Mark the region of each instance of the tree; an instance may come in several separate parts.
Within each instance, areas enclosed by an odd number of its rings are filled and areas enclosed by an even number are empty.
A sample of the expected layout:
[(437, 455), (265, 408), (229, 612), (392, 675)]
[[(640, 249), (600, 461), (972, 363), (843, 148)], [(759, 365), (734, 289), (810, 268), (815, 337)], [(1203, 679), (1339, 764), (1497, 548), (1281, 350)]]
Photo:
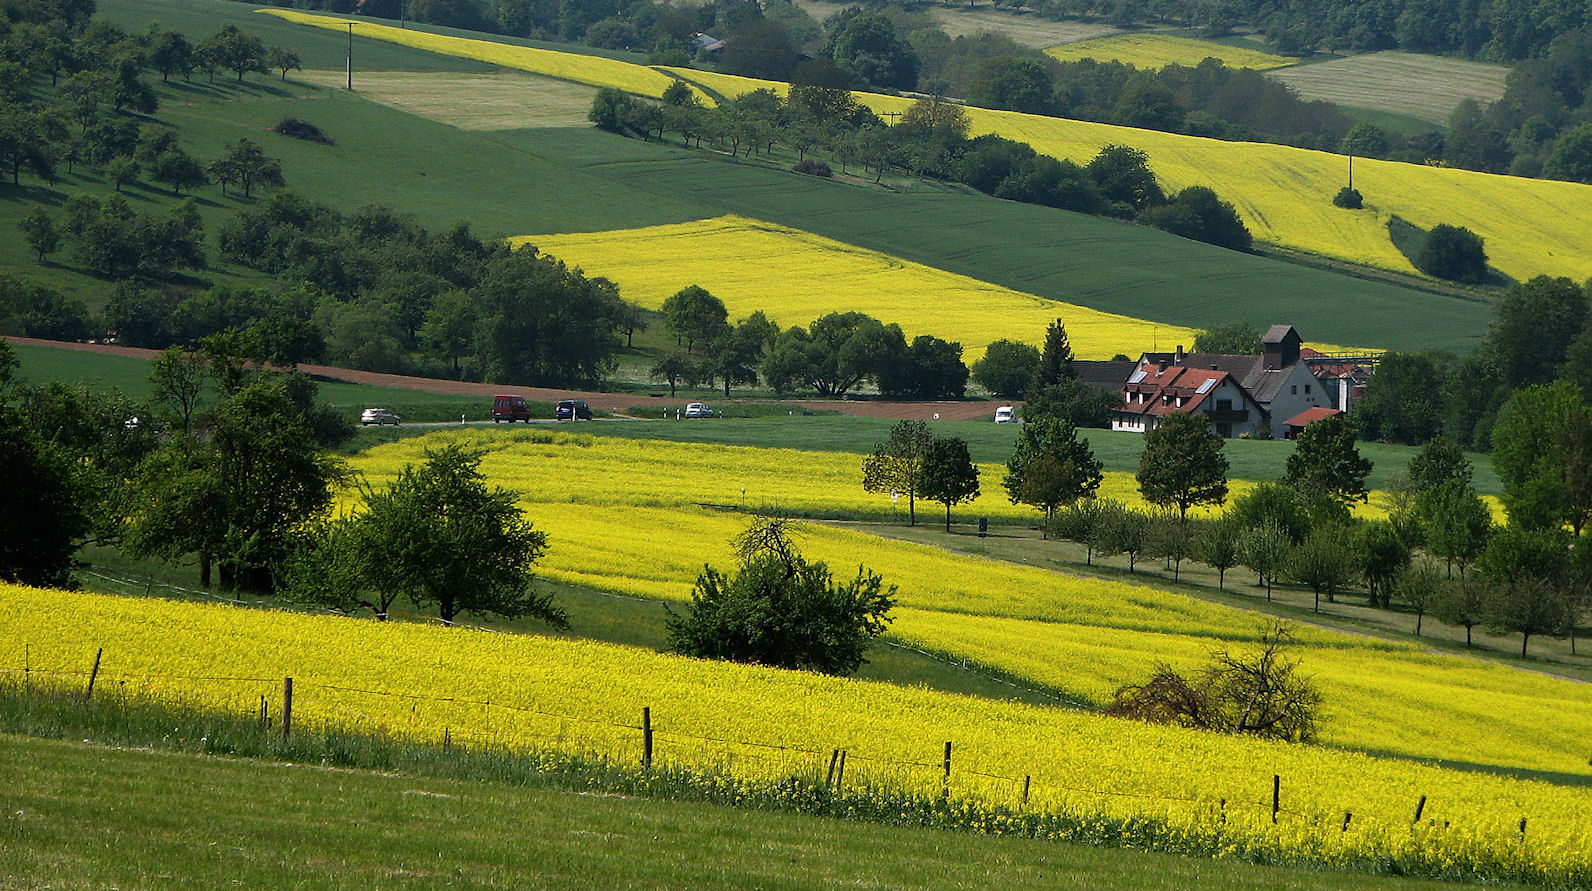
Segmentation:
[(62, 241), (61, 235), (55, 227), (53, 219), (41, 206), (35, 206), (19, 221), (18, 226), (28, 246), (37, 253), (38, 262), (42, 264), (48, 254), (53, 253), (60, 248)]
[(1530, 638), (1535, 635), (1567, 636), (1573, 616), (1563, 592), (1551, 582), (1536, 577), (1495, 583), (1489, 603), (1486, 622), (1490, 630), (1499, 633), (1520, 633), (1522, 637), (1521, 658), (1527, 657)]
[(192, 433), (197, 413), (202, 401), (207, 372), (202, 356), (171, 346), (150, 361), (148, 378), (153, 404), (163, 411), (170, 424), (185, 436)]
[(960, 438), (932, 438), (922, 453), (919, 488), (925, 498), (942, 503), (946, 506), (946, 531), (951, 532), (951, 509), (954, 505), (976, 499), (979, 494), (979, 469), (972, 462), (966, 441)]
[(1371, 463), (1360, 456), (1355, 445), (1356, 431), (1353, 424), (1340, 415), (1325, 418), (1309, 424), (1295, 441), (1295, 449), (1286, 459), (1283, 482), (1307, 497), (1326, 497), (1342, 502), (1367, 501), (1368, 495), (1365, 483), (1371, 469)]
[(1284, 565), (1285, 574), (1292, 580), (1311, 588), (1314, 595), (1313, 611), (1318, 613), (1321, 594), (1326, 593), (1330, 602), (1335, 600), (1335, 593), (1354, 579), (1354, 558), (1342, 527), (1326, 526), (1315, 530), (1288, 555)]
[(1261, 355), (1263, 347), (1261, 338), (1262, 332), (1244, 322), (1237, 321), (1202, 330), (1197, 333), (1194, 339), (1193, 348), (1194, 352), (1238, 355)]
[(1528, 281), (1512, 285), (1498, 302), (1496, 319), (1490, 328), (1487, 341), (1509, 387), (1514, 388), (1551, 382), (1568, 356), (1569, 347), (1586, 327), (1589, 311), (1587, 292), (1570, 279), (1538, 276)]
[(74, 557), (83, 536), (93, 526), (76, 466), (70, 455), (41, 438), (23, 410), (8, 403), (9, 378), (17, 364), (11, 346), (0, 337), (0, 580), (30, 585), (67, 587)]
[[(1054, 513), (1057, 506), (1093, 496), (1103, 480), (1102, 466), (1087, 442), (1079, 439), (1074, 428), (1065, 421), (1041, 417), (1023, 424), (1012, 455), (1007, 462), (1007, 477), (1002, 481), (1012, 503), (1025, 503), (1045, 511), (1047, 521)], [(1041, 482), (1029, 483), (1031, 471)], [(1048, 467), (1041, 459), (1049, 459)]]
[(1295, 643), (1290, 626), (1278, 623), (1262, 631), (1258, 648), (1248, 653), (1214, 652), (1208, 665), (1187, 679), (1163, 663), (1145, 684), (1123, 686), (1116, 692), (1107, 715), (1294, 742), (1309, 742), (1314, 738), (1321, 697), (1313, 682), (1297, 673), (1299, 662), (1284, 655)]
[(1175, 235), (1238, 251), (1249, 251), (1252, 246), (1252, 236), (1243, 223), (1232, 203), (1220, 199), (1214, 191), (1205, 186), (1190, 186), (1177, 193), (1168, 204), (1148, 209), (1144, 217), (1151, 225)]
[(741, 563), (734, 575), (726, 575), (708, 565), (698, 577), (690, 604), (680, 614), (668, 608), (666, 622), (672, 650), (687, 656), (743, 662), (847, 676), (865, 662), (864, 652), (890, 621), (889, 612), (894, 606), (895, 586), (884, 587), (881, 577), (860, 566), (855, 579), (837, 584), (824, 562), (808, 562), (795, 546), (791, 521), (779, 517), (758, 517), (734, 542)]
[(785, 81), (789, 79), (800, 57), (787, 29), (779, 23), (762, 18), (755, 18), (737, 24), (724, 33), (724, 48), (719, 55), (718, 69), (726, 73), (769, 80)]
[(195, 64), (195, 49), (181, 32), (167, 31), (159, 36), (150, 50), (150, 62), (161, 74), (163, 83), (169, 81), (169, 76), (174, 73), (180, 73), (186, 76), (190, 75)]
[(1046, 524), (1049, 535), (1082, 545), (1086, 550), (1086, 565), (1091, 565), (1099, 528), (1111, 509), (1107, 501), (1091, 497), (1078, 499), (1055, 513), (1054, 518)]
[(665, 300), (661, 308), (664, 315), (666, 328), (685, 344), (688, 353), (693, 352), (697, 343), (707, 344), (728, 330), (728, 315), (724, 302), (698, 285), (689, 285)]
[(515, 493), (501, 488), (489, 489), (479, 466), (484, 454), (453, 444), (426, 450), (424, 465), (405, 467), (387, 490), (367, 494), (357, 534), (374, 575), (368, 583), (400, 592), (419, 605), (436, 604), (440, 620), (450, 625), (461, 612), (488, 613), (511, 618), (530, 616), (560, 628), (568, 626), (564, 612), (552, 604), (552, 594), (537, 594), (532, 588), (534, 563), (546, 552), (547, 536), (524, 518)]
[(909, 504), (909, 525), (915, 525), (915, 500), (920, 491), (922, 463), (933, 438), (925, 422), (912, 420), (902, 420), (893, 425), (889, 440), (876, 446), (875, 452), (864, 460), (863, 473), (863, 488), (870, 493), (906, 494)]
[(623, 134), (629, 128), (641, 103), (627, 93), (612, 87), (603, 87), (598, 90), (589, 113), (589, 119), (600, 129), (610, 132)]
[(1165, 196), (1148, 164), (1148, 155), (1142, 151), (1128, 146), (1114, 144), (1105, 146), (1087, 165), (1087, 169), (1105, 198), (1112, 203), (1121, 205), (1131, 213), (1137, 213), (1165, 203)]
[(1366, 438), (1413, 445), (1422, 443), (1439, 434), (1443, 426), (1442, 388), (1453, 360), (1446, 356), (1428, 353), (1401, 353), (1387, 352), (1379, 359), (1375, 373), (1367, 383), (1364, 395), (1355, 401), (1352, 411), (1353, 419)]
[(241, 138), (235, 143), (229, 143), (224, 146), (223, 154), (208, 165), (208, 173), (223, 185), (223, 192), (228, 184), (235, 184), (242, 189), (245, 198), (250, 197), (254, 186), (280, 186), (284, 183), (279, 160), (266, 156), (260, 146), (247, 138)]
[(1058, 318), (1048, 326), (1039, 361), (1029, 388), (1030, 394), (1075, 377), (1073, 362), (1074, 358), (1069, 339), (1062, 319)]
[(302, 60), (296, 52), (279, 47), (272, 47), (268, 53), (264, 64), (271, 69), (280, 70), (282, 79), (285, 83), (286, 74), (289, 70), (302, 71)]
[(1423, 616), (1434, 608), (1441, 594), (1445, 580), (1428, 561), (1405, 565), (1394, 577), (1391, 584), (1391, 595), (1407, 604), (1418, 615), (1414, 635), (1421, 636)]
[(1592, 183), (1592, 124), (1583, 123), (1566, 131), (1556, 140), (1543, 166), (1543, 173), (1545, 177), (1583, 183)]
[(1543, 386), (1532, 386), (1516, 393), (1502, 409), (1494, 432), (1493, 464), (1504, 487), (1504, 498), (1512, 523), (1531, 528), (1554, 528), (1567, 524), (1578, 537), (1592, 515), (1592, 407), (1583, 401), (1579, 389), (1567, 380)]
[(1150, 540), (1147, 552), (1153, 556), (1163, 558), (1172, 565), (1174, 582), (1180, 581), (1181, 562), (1193, 558), (1200, 548), (1200, 532), (1194, 525), (1179, 517), (1173, 516), (1169, 510), (1161, 510), (1151, 517)]
[(649, 377), (654, 380), (667, 380), (670, 390), (670, 398), (675, 398), (677, 385), (683, 379), (690, 379), (695, 372), (695, 365), (685, 355), (672, 351), (655, 362), (649, 371)]
[(1104, 508), (1095, 526), (1092, 541), (1095, 552), (1107, 557), (1124, 554), (1128, 557), (1130, 575), (1134, 572), (1138, 556), (1150, 546), (1152, 529), (1149, 517), (1112, 499), (1097, 499)]
[(1491, 511), (1469, 485), (1458, 480), (1450, 480), (1423, 497), (1419, 504), (1419, 511), (1426, 521), (1425, 538), (1428, 548), (1433, 555), (1444, 559), (1449, 573), (1457, 562), (1462, 577), (1467, 566), (1476, 560), (1484, 550), (1493, 527)]
[(1164, 418), (1160, 426), (1145, 434), (1137, 475), (1140, 490), (1146, 500), (1153, 504), (1177, 508), (1180, 523), (1186, 521), (1189, 508), (1200, 504), (1220, 505), (1225, 501), (1228, 490), (1227, 479), (1228, 461), (1222, 453), (1224, 441), (1210, 429), (1208, 414), (1174, 413)]
[(833, 31), (825, 53), (830, 58), (854, 80), (871, 85), (906, 90), (914, 89), (917, 84), (918, 60), (910, 45), (897, 35), (894, 24), (883, 12), (863, 12), (859, 10), (846, 19)]
[(972, 379), (987, 390), (1001, 398), (1016, 399), (1023, 398), (1026, 388), (1040, 362), (1040, 351), (1032, 345), (1002, 339), (990, 343), (981, 357), (970, 368)]
[(1207, 523), (1198, 536), (1195, 546), (1195, 558), (1219, 572), (1219, 590), (1225, 590), (1225, 572), (1240, 564), (1242, 538), (1244, 530), (1227, 516), (1215, 521)]
[(764, 378), (776, 391), (788, 392), (797, 385), (810, 386), (823, 396), (841, 397), (859, 384), (904, 361), (906, 349), (905, 339), (898, 324), (886, 325), (860, 312), (828, 313), (814, 321), (808, 329), (793, 327), (782, 333), (763, 365)]
[(1438, 223), (1425, 237), (1412, 262), (1419, 270), (1435, 277), (1465, 283), (1479, 283), (1485, 280), (1487, 273), (1487, 259), (1482, 238), (1467, 228)]
[(468, 292), (477, 317), (474, 355), (483, 379), (545, 385), (600, 382), (613, 368), (620, 341), (613, 319), (620, 315), (623, 304), (614, 285), (603, 278), (589, 278), (554, 258), (542, 257), (529, 245), (489, 260), (478, 284)]
[(1038, 59), (1019, 57), (1007, 57), (985, 60), (974, 75), (968, 88), (967, 101), (975, 106), (1044, 115), (1053, 113), (1056, 107), (1053, 79), (1045, 64)]
[(1370, 604), (1386, 609), (1391, 605), (1392, 592), (1390, 588), (1395, 577), (1409, 565), (1412, 559), (1411, 550), (1400, 538), (1392, 524), (1386, 521), (1371, 521), (1359, 526), (1351, 548), (1357, 564), (1355, 568), (1367, 585)]
[(199, 52), (213, 60), (219, 67), (236, 73), (238, 82), (242, 81), (245, 74), (249, 72), (267, 73), (266, 50), (260, 38), (242, 31), (233, 25), (226, 25), (217, 33), (200, 44)]
[(173, 194), (181, 194), (183, 189), (192, 189), (208, 184), (210, 181), (203, 168), (191, 155), (174, 145), (152, 157), (148, 163), (149, 176), (152, 181), (171, 187)]
[(1271, 600), (1273, 583), (1278, 572), (1283, 569), (1292, 546), (1287, 529), (1272, 521), (1266, 521), (1261, 524), (1247, 528), (1239, 541), (1239, 558), (1243, 565), (1256, 572), (1267, 591), (1267, 600)]

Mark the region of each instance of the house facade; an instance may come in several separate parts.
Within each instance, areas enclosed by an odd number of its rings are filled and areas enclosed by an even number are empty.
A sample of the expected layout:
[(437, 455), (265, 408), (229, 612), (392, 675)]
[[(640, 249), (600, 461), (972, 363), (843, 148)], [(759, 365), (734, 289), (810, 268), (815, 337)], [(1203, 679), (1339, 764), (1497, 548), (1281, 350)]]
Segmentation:
[(1264, 423), (1272, 438), (1283, 439), (1287, 432), (1282, 422), (1311, 408), (1336, 408), (1336, 392), (1318, 379), (1301, 356), (1301, 338), (1292, 326), (1278, 324), (1265, 332), (1261, 356), (1182, 352), (1144, 354), (1135, 372), (1123, 389), (1123, 401), (1113, 420), (1113, 429), (1144, 432), (1159, 426), (1159, 418), (1171, 411), (1197, 411), (1210, 413), (1213, 429), (1222, 436), (1234, 437), (1254, 434), (1256, 426)]

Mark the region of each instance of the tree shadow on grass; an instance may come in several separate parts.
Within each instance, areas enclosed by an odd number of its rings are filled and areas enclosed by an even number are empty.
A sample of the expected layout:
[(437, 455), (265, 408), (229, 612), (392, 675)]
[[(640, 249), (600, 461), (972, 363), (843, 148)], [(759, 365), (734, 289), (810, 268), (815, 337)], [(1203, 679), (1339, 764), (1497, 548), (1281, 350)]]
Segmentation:
[[(1393, 245), (1414, 265), (1418, 254), (1429, 232), (1394, 214), (1388, 221), (1389, 236)], [(1483, 281), (1472, 284), (1488, 287), (1508, 288), (1518, 282), (1489, 264)]]

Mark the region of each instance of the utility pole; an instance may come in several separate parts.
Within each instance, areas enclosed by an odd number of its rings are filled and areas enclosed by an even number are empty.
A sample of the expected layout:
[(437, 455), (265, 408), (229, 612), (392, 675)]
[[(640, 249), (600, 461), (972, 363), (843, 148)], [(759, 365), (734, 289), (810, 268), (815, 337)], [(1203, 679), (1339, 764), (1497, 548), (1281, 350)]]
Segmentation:
[(347, 36), (347, 90), (352, 91), (353, 59), (353, 49), (352, 36), (354, 23), (348, 22), (346, 25), (348, 29)]

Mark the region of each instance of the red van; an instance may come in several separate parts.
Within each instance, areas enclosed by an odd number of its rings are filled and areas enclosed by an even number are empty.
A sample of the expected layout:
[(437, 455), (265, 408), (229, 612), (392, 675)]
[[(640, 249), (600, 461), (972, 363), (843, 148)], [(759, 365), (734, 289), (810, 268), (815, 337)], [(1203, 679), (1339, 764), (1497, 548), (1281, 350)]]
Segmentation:
[(506, 421), (511, 423), (515, 421), (530, 422), (530, 409), (522, 395), (495, 395), (492, 416), (495, 423)]

